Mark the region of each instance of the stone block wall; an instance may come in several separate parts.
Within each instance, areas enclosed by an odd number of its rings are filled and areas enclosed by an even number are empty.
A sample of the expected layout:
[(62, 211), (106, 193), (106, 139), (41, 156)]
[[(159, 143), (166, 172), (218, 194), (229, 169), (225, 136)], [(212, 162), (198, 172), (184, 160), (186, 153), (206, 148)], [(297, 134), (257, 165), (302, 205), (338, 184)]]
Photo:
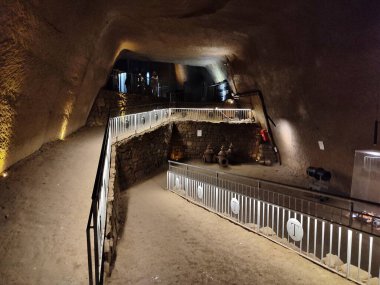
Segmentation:
[(172, 124), (167, 124), (155, 130), (144, 133), (130, 139), (123, 140), (117, 144), (117, 159), (121, 189), (126, 189), (134, 183), (141, 180), (150, 174), (153, 173), (167, 163), (168, 151), (172, 134)]
[[(255, 150), (256, 134), (258, 126), (254, 124), (238, 124), (220, 123), (198, 122), (178, 122), (173, 125), (173, 132), (169, 155), (174, 160), (174, 156), (180, 154), (181, 158), (201, 159), (204, 152), (208, 144), (210, 143), (216, 154), (220, 151), (221, 146), (224, 145), (227, 151), (229, 144), (232, 143), (238, 161), (242, 162), (246, 162), (251, 160)], [(197, 133), (198, 129), (202, 131), (202, 136), (198, 137)]]
[(98, 94), (96, 99), (94, 102), (91, 110), (87, 120), (87, 126), (102, 126), (106, 125), (107, 119), (110, 111), (111, 116), (119, 116), (119, 115), (149, 111), (155, 108), (162, 107), (166, 107), (167, 102), (162, 99), (151, 96), (136, 94), (128, 94), (120, 93), (116, 91), (101, 89)]

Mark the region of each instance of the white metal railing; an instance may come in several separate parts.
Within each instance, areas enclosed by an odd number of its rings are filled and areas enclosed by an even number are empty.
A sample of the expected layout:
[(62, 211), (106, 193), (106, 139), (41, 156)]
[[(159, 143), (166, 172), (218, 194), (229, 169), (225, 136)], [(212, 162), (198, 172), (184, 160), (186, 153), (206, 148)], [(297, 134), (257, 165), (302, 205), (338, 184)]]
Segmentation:
[(170, 121), (185, 121), (190, 120), (199, 121), (222, 122), (250, 122), (254, 121), (253, 111), (249, 109), (222, 109), (214, 108), (216, 109), (206, 108), (168, 108), (164, 109), (160, 109), (144, 112), (116, 117), (110, 119), (110, 123), (111, 135), (113, 138), (121, 135), (129, 136), (144, 131)]
[(230, 122), (248, 120), (252, 120), (253, 118), (252, 110), (248, 109), (226, 109), (214, 108), (216, 109), (209, 108), (205, 108), (201, 109), (197, 108), (171, 108), (171, 117), (177, 120), (184, 120), (207, 121), (214, 121), (221, 122), (223, 121)]
[[(254, 118), (251, 110), (247, 109), (218, 109), (186, 108), (166, 108), (132, 114), (111, 118), (107, 125), (103, 141), (99, 163), (92, 196), (92, 203), (86, 231), (87, 237), (88, 262), (89, 272), (89, 283), (93, 284), (95, 278), (95, 284), (102, 284), (103, 280), (103, 254), (106, 224), (108, 190), (110, 175), (111, 150), (113, 139), (120, 136), (126, 137), (137, 134), (171, 121), (187, 120), (231, 122), (253, 122)], [(90, 229), (94, 230), (93, 243), (91, 243)], [(92, 250), (94, 253), (94, 267), (92, 263)]]
[(220, 178), (217, 171), (210, 175), (211, 170), (203, 169), (189, 165), (171, 162), (167, 174), (167, 189), (234, 221), (280, 244), (297, 252), (303, 256), (357, 283), (364, 284), (369, 278), (380, 276), (380, 240), (379, 233), (373, 234), (340, 223), (332, 219), (322, 218), (301, 208), (294, 209), (294, 203), (291, 209), (287, 203), (281, 203), (276, 199), (268, 199), (272, 194), (266, 196), (266, 191), (259, 182), (254, 186), (244, 183), (240, 177), (234, 180), (224, 177)]
[(111, 136), (114, 138), (121, 135), (125, 135), (126, 136), (136, 134), (157, 126), (170, 120), (170, 109), (169, 108), (165, 109), (161, 109), (144, 112), (137, 113), (111, 118), (109, 122), (111, 131)]

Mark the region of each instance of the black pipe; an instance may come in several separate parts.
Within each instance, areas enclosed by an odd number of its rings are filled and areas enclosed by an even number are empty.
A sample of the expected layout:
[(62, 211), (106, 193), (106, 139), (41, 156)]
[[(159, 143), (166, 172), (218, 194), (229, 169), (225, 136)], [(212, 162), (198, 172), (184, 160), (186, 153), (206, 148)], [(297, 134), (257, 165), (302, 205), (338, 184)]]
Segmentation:
[(281, 158), (280, 153), (276, 145), (274, 138), (269, 122), (272, 122), (275, 127), (276, 127), (276, 125), (270, 117), (267, 112), (266, 106), (264, 100), (263, 94), (262, 94), (261, 90), (257, 89), (253, 89), (244, 92), (238, 93), (236, 93), (237, 96), (242, 97), (246, 96), (247, 95), (251, 95), (253, 94), (251, 93), (256, 93), (252, 95), (256, 95), (259, 97), (259, 98), (261, 102), (268, 130), (268, 133), (270, 137), (272, 143), (275, 150), (278, 161), (281, 166)]
[(374, 145), (377, 145), (378, 131), (378, 120), (375, 120), (374, 131)]

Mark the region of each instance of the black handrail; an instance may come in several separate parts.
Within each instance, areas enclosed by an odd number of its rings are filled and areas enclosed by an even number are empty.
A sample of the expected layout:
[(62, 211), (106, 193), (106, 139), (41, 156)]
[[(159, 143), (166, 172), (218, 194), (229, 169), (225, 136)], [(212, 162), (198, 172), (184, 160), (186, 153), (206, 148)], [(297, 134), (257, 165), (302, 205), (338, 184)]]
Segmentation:
[(92, 200), (96, 200), (98, 197), (99, 191), (101, 187), (101, 183), (102, 175), (104, 169), (105, 159), (107, 152), (107, 146), (109, 131), (109, 119), (110, 117), (108, 115), (107, 123), (103, 139), (100, 156), (98, 164), (97, 172), (94, 184), (94, 186), (92, 194)]
[[(105, 238), (98, 236), (97, 228), (98, 218), (98, 211), (99, 193), (101, 189), (104, 170), (107, 152), (107, 148), (109, 139), (109, 123), (107, 123), (104, 134), (103, 139), (99, 161), (95, 180), (92, 195), (92, 199), (90, 211), (87, 225), (86, 230), (87, 243), (88, 263), (89, 283), (90, 285), (94, 284), (93, 267), (91, 249), (91, 241), (90, 230), (93, 230), (94, 253), (95, 275), (95, 284), (103, 284), (103, 278), (104, 272), (103, 261), (100, 265), (100, 272), (99, 269), (99, 253), (98, 242), (99, 238)], [(109, 122), (109, 114), (107, 122)], [(103, 255), (103, 248), (102, 253)], [(104, 243), (103, 246), (104, 249)]]

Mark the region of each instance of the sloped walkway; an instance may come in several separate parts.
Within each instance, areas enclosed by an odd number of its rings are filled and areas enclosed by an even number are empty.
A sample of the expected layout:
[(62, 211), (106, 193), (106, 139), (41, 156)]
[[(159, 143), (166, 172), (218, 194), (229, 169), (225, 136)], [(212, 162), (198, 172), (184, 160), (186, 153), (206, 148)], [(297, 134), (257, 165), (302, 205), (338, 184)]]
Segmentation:
[(125, 207), (125, 216), (126, 220), (123, 235), (119, 241), (116, 265), (111, 277), (107, 280), (107, 284), (285, 284), (354, 284), (320, 267), (301, 257), (295, 253), (253, 233), (247, 231), (216, 215), (190, 203), (175, 194), (165, 190), (166, 173), (162, 173), (149, 180), (130, 188), (122, 194), (122, 203)]
[(12, 168), (8, 177), (0, 180), (0, 284), (37, 284), (41, 285), (64, 284), (88, 284), (86, 240), (85, 232), (91, 201), (91, 194), (96, 173), (104, 131), (102, 128), (85, 128), (63, 141), (59, 141), (46, 145), (38, 152)]

